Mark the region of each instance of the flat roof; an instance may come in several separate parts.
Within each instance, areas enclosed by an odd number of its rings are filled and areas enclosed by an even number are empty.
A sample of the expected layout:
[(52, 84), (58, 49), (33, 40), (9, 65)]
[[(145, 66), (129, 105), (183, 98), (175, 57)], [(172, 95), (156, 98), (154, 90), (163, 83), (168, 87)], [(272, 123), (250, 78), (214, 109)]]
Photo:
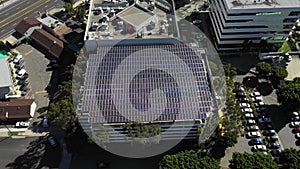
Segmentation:
[(127, 8), (118, 14), (117, 15), (119, 18), (132, 25), (135, 27), (138, 27), (149, 20), (154, 14), (149, 11), (146, 10), (139, 6), (140, 5), (135, 4)]
[(228, 7), (232, 9), (237, 9), (242, 8), (240, 9), (259, 8), (296, 8), (300, 6), (300, 1), (298, 0), (226, 0)]
[(0, 81), (0, 87), (5, 87), (12, 86), (12, 82), (11, 73), (8, 63), (6, 59), (0, 59), (0, 72), (1, 76)]
[[(201, 55), (201, 51), (196, 47), (189, 44), (178, 44), (159, 45), (155, 44), (149, 45), (145, 44), (135, 45), (98, 46), (96, 52), (89, 54), (88, 64), (84, 84), (84, 88), (80, 112), (84, 112), (89, 113), (89, 119), (90, 123), (119, 123), (139, 120), (144, 122), (155, 121), (184, 120), (191, 120), (202, 119), (206, 117), (206, 113), (212, 112), (212, 99), (205, 67)], [(134, 40), (124, 40), (127, 41), (136, 41)]]

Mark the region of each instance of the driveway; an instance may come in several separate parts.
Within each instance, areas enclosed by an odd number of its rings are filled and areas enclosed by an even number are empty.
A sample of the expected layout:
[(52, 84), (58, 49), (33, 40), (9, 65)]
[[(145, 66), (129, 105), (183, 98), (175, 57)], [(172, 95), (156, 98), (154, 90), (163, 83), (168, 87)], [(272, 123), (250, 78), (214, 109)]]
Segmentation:
[(292, 56), (293, 59), (292, 60), (288, 65), (287, 68), (288, 74), (288, 78), (287, 76), (286, 80), (293, 80), (293, 78), (298, 77), (300, 77), (300, 71), (299, 67), (300, 63), (300, 59), (299, 56)]

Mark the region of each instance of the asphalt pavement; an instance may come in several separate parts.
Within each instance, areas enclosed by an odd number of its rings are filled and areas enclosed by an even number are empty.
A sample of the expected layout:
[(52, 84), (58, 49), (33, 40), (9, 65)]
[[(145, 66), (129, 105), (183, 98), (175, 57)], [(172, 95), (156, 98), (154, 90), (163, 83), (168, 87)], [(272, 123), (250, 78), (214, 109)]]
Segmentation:
[(40, 14), (37, 12), (42, 12), (46, 10), (50, 10), (54, 8), (58, 8), (63, 7), (63, 1), (59, 0), (19, 0), (5, 7), (0, 10), (0, 39), (1, 39), (7, 36), (13, 32), (16, 25), (24, 18), (36, 17)]

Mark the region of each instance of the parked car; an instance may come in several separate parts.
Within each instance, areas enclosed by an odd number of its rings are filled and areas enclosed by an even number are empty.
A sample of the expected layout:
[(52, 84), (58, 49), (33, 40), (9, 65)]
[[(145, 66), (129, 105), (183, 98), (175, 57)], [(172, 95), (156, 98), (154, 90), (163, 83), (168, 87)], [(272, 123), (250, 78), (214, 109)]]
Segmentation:
[(233, 92), (236, 93), (241, 92), (245, 92), (245, 89), (242, 87), (237, 87), (233, 89)]
[(249, 99), (246, 97), (242, 97), (244, 98), (238, 98), (238, 101), (242, 103), (249, 103)]
[(20, 69), (22, 70), (18, 71), (16, 78), (20, 79), (21, 78), (27, 73), (25, 69)]
[(258, 92), (253, 92), (248, 95), (251, 97), (255, 97), (260, 96), (262, 95)]
[(253, 112), (253, 109), (249, 108), (243, 108), (240, 110), (244, 113), (248, 113), (246, 112), (251, 113)]
[(300, 121), (300, 117), (298, 116), (294, 116), (294, 114), (291, 118), (291, 121)]
[(25, 68), (24, 64), (23, 63), (21, 64), (15, 64), (15, 66), (14, 66), (17, 70), (18, 71)]
[(258, 123), (270, 123), (273, 121), (268, 117), (262, 117), (258, 119)]
[(241, 103), (238, 105), (242, 108), (250, 108), (251, 107), (249, 103)]
[(254, 103), (255, 107), (260, 107), (265, 105), (265, 103), (261, 101), (259, 102)]
[(252, 151), (266, 151), (267, 149), (265, 145), (254, 145), (252, 149)]
[(266, 138), (269, 142), (273, 142), (278, 140), (278, 136), (276, 135), (272, 136), (267, 136)]
[(246, 126), (245, 129), (247, 131), (258, 131), (259, 129), (259, 127), (255, 125), (251, 125), (253, 126)]
[(264, 106), (258, 106), (260, 107), (255, 106), (257, 107), (256, 110), (257, 113), (265, 113), (266, 111), (266, 107)]
[(21, 85), (19, 89), (20, 90), (26, 92), (30, 90), (30, 88), (26, 85)]
[(272, 149), (276, 149), (280, 148), (280, 144), (276, 141), (277, 142), (268, 143), (267, 148)]
[(22, 55), (18, 55), (14, 58), (13, 63), (15, 64), (19, 64), (23, 59)]
[(246, 135), (247, 138), (259, 138), (261, 136), (260, 132), (248, 132)]
[(296, 133), (295, 136), (296, 139), (300, 139), (300, 133)]
[(236, 92), (236, 97), (241, 98), (242, 98), (246, 97), (246, 93), (241, 91), (237, 93)]
[(299, 113), (297, 112), (293, 112), (292, 115), (295, 116), (299, 116)]
[(263, 130), (269, 130), (273, 129), (273, 126), (271, 124), (263, 123), (261, 125), (260, 123), (260, 128)]
[(263, 140), (259, 138), (255, 138), (251, 139), (249, 142), (248, 141), (249, 145), (260, 145), (264, 144)]
[(300, 127), (295, 127), (294, 129), (296, 133), (300, 133)]
[(47, 116), (44, 116), (43, 120), (42, 121), (42, 126), (46, 128), (49, 127), (48, 119)]
[(254, 114), (250, 113), (246, 113), (245, 115), (244, 113), (245, 118), (248, 118), (253, 119), (254, 118)]
[(270, 150), (272, 151), (270, 152), (273, 157), (279, 157), (282, 153), (283, 152), (279, 149), (272, 149), (274, 150)]
[(290, 123), (290, 127), (294, 128), (295, 127), (299, 127), (300, 125), (300, 121), (294, 121)]
[(259, 102), (263, 101), (263, 98), (260, 96), (256, 96), (258, 97), (253, 97), (251, 98), (253, 102)]
[(275, 130), (265, 130), (263, 133), (263, 135), (268, 136), (274, 136), (276, 134)]
[(255, 125), (256, 124), (255, 120), (250, 119), (248, 120), (247, 121), (247, 125)]
[(15, 127), (18, 128), (25, 128), (29, 127), (30, 123), (31, 122), (25, 122), (21, 121), (23, 122), (16, 122)]
[(53, 136), (51, 135), (49, 135), (48, 138), (47, 138), (51, 146), (55, 147), (56, 145), (57, 147), (57, 144)]
[(20, 80), (16, 83), (19, 85), (22, 85), (27, 86), (29, 84), (28, 80)]
[(28, 78), (28, 73), (26, 73), (21, 77), (17, 77), (18, 80), (24, 80)]

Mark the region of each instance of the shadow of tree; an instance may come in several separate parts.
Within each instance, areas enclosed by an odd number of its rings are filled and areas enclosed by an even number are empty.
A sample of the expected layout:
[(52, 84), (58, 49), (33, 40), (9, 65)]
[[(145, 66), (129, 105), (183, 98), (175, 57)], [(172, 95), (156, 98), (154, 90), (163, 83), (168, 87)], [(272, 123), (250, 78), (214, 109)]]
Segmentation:
[(272, 120), (272, 124), (277, 133), (279, 131), (284, 127), (285, 127), (288, 122), (289, 124), (289, 114), (287, 110), (281, 106), (277, 105), (266, 105), (268, 114)]
[(12, 169), (39, 169), (45, 166), (47, 166), (51, 168), (56, 167), (58, 167), (60, 161), (61, 155), (61, 154), (60, 150), (58, 146), (54, 148), (47, 144), (47, 140), (46, 137), (42, 136), (37, 139), (30, 142), (26, 152), (18, 157), (12, 162), (6, 165), (7, 168)]
[(257, 77), (252, 76), (248, 76), (242, 79), (244, 80), (242, 82), (244, 86), (251, 88), (256, 88), (258, 86), (259, 82)]
[(213, 157), (216, 159), (220, 159), (224, 157), (225, 155), (225, 151), (227, 147), (226, 147), (222, 145), (217, 142), (216, 141), (216, 145), (215, 143), (210, 151), (210, 153), (212, 156)]
[(260, 93), (261, 95), (265, 96), (270, 95), (273, 91), (273, 87), (271, 83), (265, 82), (261, 82), (260, 84), (259, 82), (257, 89)]

